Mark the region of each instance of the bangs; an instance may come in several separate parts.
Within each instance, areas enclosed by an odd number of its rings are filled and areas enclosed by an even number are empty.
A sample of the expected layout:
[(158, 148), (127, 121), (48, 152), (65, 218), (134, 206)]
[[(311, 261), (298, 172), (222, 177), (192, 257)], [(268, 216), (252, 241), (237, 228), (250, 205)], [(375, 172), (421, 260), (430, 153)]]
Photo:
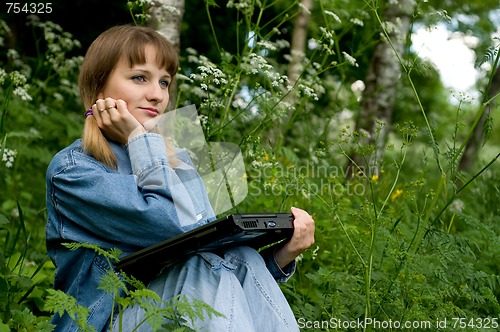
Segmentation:
[(156, 52), (155, 64), (160, 68), (164, 68), (170, 75), (175, 76), (178, 69), (178, 57), (176, 52), (172, 46), (160, 35), (154, 35), (141, 31), (137, 31), (137, 33), (131, 36), (129, 40), (123, 43), (122, 55), (128, 60), (129, 67), (139, 64), (142, 64), (146, 63), (146, 46), (151, 45), (155, 48)]

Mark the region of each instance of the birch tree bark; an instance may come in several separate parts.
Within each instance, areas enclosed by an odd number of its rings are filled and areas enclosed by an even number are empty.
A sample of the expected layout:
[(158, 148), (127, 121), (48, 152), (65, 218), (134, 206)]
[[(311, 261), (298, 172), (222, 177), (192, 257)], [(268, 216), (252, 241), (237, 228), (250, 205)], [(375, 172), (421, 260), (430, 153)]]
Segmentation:
[[(491, 109), (498, 105), (494, 99), (490, 104), (488, 104), (475, 128), (471, 137), (467, 143), (465, 147), (459, 163), (458, 168), (461, 170), (467, 171), (471, 169), (475, 162), (481, 145), (484, 139), (484, 127), (489, 113)], [(490, 99), (497, 95), (500, 91), (500, 70), (497, 69), (491, 81), (490, 88), (488, 92), (488, 99)]]
[(296, 82), (302, 71), (302, 67), (305, 56), (307, 37), (307, 29), (310, 19), (313, 4), (313, 0), (302, 0), (301, 5), (302, 9), (296, 18), (292, 34), (291, 45), (291, 55), (292, 59), (289, 65), (288, 76), (291, 85), (293, 86)]
[[(394, 48), (394, 50), (388, 41), (384, 39), (376, 46), (370, 63), (365, 81), (365, 89), (362, 96), (360, 113), (356, 122), (356, 131), (366, 133), (368, 139), (366, 143), (371, 144), (377, 143), (377, 150), (374, 156), (375, 160), (380, 160), (384, 150), (391, 122), (397, 88), (402, 72), (398, 57), (402, 58), (406, 39), (410, 31), (412, 15), (416, 5), (416, 0), (399, 0), (388, 2), (384, 15), (385, 25)], [(358, 166), (366, 168), (370, 165), (374, 165), (374, 160), (365, 160), (359, 155), (355, 153), (350, 157)], [(347, 168), (350, 175), (358, 170), (351, 163)], [(386, 123), (377, 134), (377, 120)], [(377, 167), (373, 171), (377, 174)]]
[(185, 0), (154, 0), (153, 3), (151, 13), (151, 18), (147, 24), (163, 35), (175, 48), (179, 53), (180, 49), (180, 38), (181, 26), (185, 8)]
[[(148, 23), (149, 26), (157, 31), (165, 37), (173, 46), (179, 55), (180, 52), (181, 38), (181, 29), (182, 21), (185, 10), (185, 0), (154, 0), (151, 10), (151, 17)], [(177, 87), (176, 82), (174, 79), (170, 88), (170, 99), (168, 109), (172, 109), (175, 108), (177, 97)]]
[[(311, 13), (313, 6), (313, 0), (301, 0), (300, 3), (301, 10), (294, 21), (290, 46), (291, 60), (288, 66), (288, 71), (287, 75), (291, 86), (294, 86), (301, 74), (302, 74), (306, 50), (308, 31), (308, 26), (310, 21)], [(284, 123), (284, 129), (274, 128), (269, 131), (268, 138), (269, 141), (276, 141), (276, 149), (280, 148), (284, 139), (288, 134), (293, 125), (295, 108), (293, 108), (285, 116), (283, 123)], [(285, 100), (292, 105), (295, 101), (295, 97), (293, 94), (289, 94)]]

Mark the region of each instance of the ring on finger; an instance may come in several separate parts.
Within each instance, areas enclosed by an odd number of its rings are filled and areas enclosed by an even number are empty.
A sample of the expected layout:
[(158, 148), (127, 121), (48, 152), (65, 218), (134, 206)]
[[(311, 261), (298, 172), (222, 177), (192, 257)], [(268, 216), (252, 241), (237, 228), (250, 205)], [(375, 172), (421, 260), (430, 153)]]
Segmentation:
[(114, 108), (116, 107), (114, 106), (109, 106), (108, 105), (107, 110)]
[(97, 110), (100, 112), (102, 112), (106, 110), (105, 108), (104, 108), (102, 109)]

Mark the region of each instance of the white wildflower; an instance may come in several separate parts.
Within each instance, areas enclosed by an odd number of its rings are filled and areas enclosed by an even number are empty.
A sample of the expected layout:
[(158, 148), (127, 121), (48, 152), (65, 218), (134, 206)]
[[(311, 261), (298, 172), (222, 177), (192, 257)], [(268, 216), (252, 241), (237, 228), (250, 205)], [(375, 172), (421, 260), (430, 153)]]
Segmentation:
[(203, 125), (207, 125), (209, 119), (207, 115), (200, 114), (199, 116), (198, 114), (198, 118), (201, 124)]
[(39, 112), (43, 114), (49, 114), (49, 110), (47, 106), (48, 105), (46, 105), (42, 103), (40, 106)]
[(325, 9), (324, 13), (329, 16), (330, 16), (338, 23), (342, 23), (342, 22), (338, 16), (334, 13), (330, 11), (326, 10)]
[(199, 58), (197, 56), (193, 55), (188, 55), (187, 57), (187, 61), (191, 63), (200, 63)]
[(459, 199), (455, 199), (450, 205), (450, 211), (454, 213), (459, 213), (463, 211), (465, 205), (463, 201)]
[(3, 163), (4, 161), (7, 168), (11, 168), (12, 167), (15, 160), (15, 158), (17, 155), (17, 151), (15, 150), (11, 150), (7, 148), (5, 148), (3, 152), (2, 159)]
[(290, 42), (286, 40), (282, 39), (280, 39), (275, 42), (276, 47), (280, 48), (281, 49), (285, 49), (290, 48)]
[(301, 254), (295, 258), (296, 263), (299, 264), (302, 262), (303, 258), (303, 254)]
[(257, 42), (257, 45), (263, 48), (268, 50), (273, 51), (277, 50), (277, 49), (276, 45), (269, 41), (259, 41), (261, 42)]
[(196, 49), (189, 47), (187, 49), (186, 47), (186, 52), (192, 55), (196, 55), (199, 53), (196, 50)]
[(315, 246), (317, 247), (313, 250), (312, 255), (312, 259), (314, 260), (317, 256), (320, 248), (318, 247), (320, 246)]
[(389, 21), (384, 21), (386, 22), (382, 22), (383, 29), (384, 28), (387, 32), (388, 34), (395, 33), (397, 33), (399, 30), (398, 26), (394, 23)]
[(353, 57), (347, 53), (343, 51), (342, 53), (344, 56), (346, 60), (350, 64), (355, 67), (359, 67), (358, 63), (357, 65), (357, 60)]
[(318, 41), (312, 38), (308, 40), (308, 48), (311, 50), (315, 50), (319, 45)]
[(256, 105), (252, 105), (250, 108), (250, 113), (253, 114), (258, 114), (259, 112), (259, 110), (257, 106)]
[(62, 102), (64, 99), (63, 95), (57, 92), (53, 93), (53, 96), (56, 101)]
[(315, 91), (311, 88), (302, 84), (299, 84), (299, 88), (305, 96), (312, 98), (314, 100), (319, 100), (319, 99)]
[(173, 6), (165, 5), (163, 5), (162, 8), (167, 12), (174, 16), (181, 16), (181, 13), (179, 9)]
[(364, 26), (364, 22), (361, 20), (357, 18), (353, 18), (349, 21), (354, 24), (362, 27)]
[(10, 28), (4, 20), (0, 20), (0, 31), (3, 30), (3, 32), (7, 33), (8, 34), (12, 33)]
[(362, 93), (365, 89), (365, 85), (363, 81), (361, 80), (357, 80), (351, 84), (351, 89), (353, 92), (358, 98), (361, 97)]
[(300, 3), (298, 4), (304, 12), (310, 15), (311, 13), (311, 12), (304, 4)]
[(176, 75), (176, 79), (179, 81), (187, 81), (192, 83), (194, 81), (191, 78), (181, 73), (177, 73)]
[(34, 136), (35, 137), (41, 137), (40, 132), (40, 131), (35, 128), (31, 127), (29, 130), (30, 134)]
[(2, 85), (5, 81), (6, 76), (7, 78), (7, 72), (2, 68), (0, 68), (0, 85)]
[[(229, 0), (227, 4), (227, 8), (234, 8), (241, 11), (245, 14), (249, 14), (248, 15), (252, 14), (253, 9), (253, 5), (252, 0)], [(259, 4), (258, 2), (257, 5)]]
[(248, 103), (239, 95), (237, 95), (234, 99), (232, 105), (235, 108), (239, 108), (243, 109), (247, 107)]
[(7, 52), (7, 57), (12, 60), (17, 60), (21, 57), (20, 56), (17, 50), (11, 49), (10, 48)]
[(21, 73), (18, 71), (13, 71), (9, 73), (9, 76), (14, 86), (20, 86), (26, 84), (27, 80), (26, 76)]
[(25, 87), (18, 86), (14, 89), (13, 94), (19, 96), (22, 100), (27, 101), (31, 101), (32, 99), (32, 98), (28, 93), (26, 90), (28, 87), (28, 85), (23, 86)]
[(326, 28), (322, 27), (319, 28), (322, 33), (323, 33), (325, 37), (330, 39), (333, 38), (333, 34), (332, 32), (327, 30)]
[(138, 5), (143, 6), (153, 6), (155, 4), (153, 0), (138, 0)]

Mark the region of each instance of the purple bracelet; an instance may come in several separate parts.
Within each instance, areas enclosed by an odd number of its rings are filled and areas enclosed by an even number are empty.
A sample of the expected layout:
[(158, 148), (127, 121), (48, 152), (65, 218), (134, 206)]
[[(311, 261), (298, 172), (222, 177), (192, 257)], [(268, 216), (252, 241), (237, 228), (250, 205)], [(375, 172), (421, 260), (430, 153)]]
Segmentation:
[(87, 112), (85, 113), (85, 117), (88, 117), (89, 115), (93, 115), (92, 108), (89, 108)]

